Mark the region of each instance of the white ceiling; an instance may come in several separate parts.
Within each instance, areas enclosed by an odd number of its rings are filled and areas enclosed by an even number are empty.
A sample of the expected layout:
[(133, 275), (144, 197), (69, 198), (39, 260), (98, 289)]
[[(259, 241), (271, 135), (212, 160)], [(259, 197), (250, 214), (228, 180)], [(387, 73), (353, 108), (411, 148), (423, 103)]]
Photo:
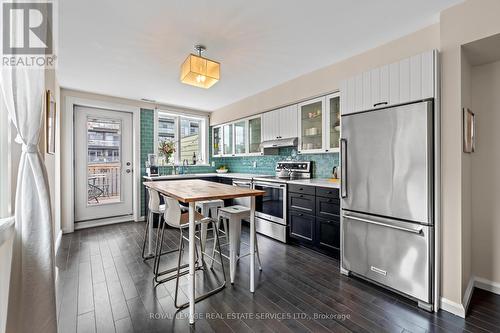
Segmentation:
[[(438, 21), (439, 11), (462, 0), (311, 0), (307, 1), (285, 0), (178, 0), (65, 0), (59, 2), (60, 39), (58, 77), (62, 87), (134, 99), (146, 98), (173, 105), (211, 111), (309, 72), (333, 63), (414, 31)], [(179, 66), (198, 42), (207, 46), (206, 56), (221, 62), (221, 81), (208, 90), (182, 84), (179, 80)]]

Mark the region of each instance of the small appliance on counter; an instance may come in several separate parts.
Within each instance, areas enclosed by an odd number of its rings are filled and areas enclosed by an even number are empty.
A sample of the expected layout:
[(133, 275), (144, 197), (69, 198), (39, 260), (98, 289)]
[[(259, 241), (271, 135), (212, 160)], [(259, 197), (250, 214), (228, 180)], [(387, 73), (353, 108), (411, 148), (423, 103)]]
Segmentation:
[(148, 154), (148, 159), (146, 162), (146, 173), (148, 177), (157, 176), (159, 176), (159, 169), (157, 163), (157, 155), (155, 154)]
[(253, 189), (262, 190), (266, 192), (264, 196), (256, 197), (255, 219), (257, 232), (280, 241), (286, 243), (288, 232), (287, 209), (287, 181), (291, 179), (309, 179), (312, 175), (311, 161), (284, 161), (277, 162), (274, 176), (257, 177), (253, 179)]

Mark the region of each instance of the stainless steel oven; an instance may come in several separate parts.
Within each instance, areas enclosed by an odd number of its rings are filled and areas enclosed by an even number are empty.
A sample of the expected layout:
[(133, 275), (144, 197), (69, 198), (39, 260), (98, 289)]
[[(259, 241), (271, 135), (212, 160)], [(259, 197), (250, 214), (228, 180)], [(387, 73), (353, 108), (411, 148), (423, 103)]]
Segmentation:
[(287, 230), (287, 201), (286, 203), (287, 194), (286, 183), (280, 182), (270, 182), (254, 180), (252, 188), (265, 191), (265, 195), (256, 197), (256, 205), (255, 209), (256, 223), (256, 231), (260, 233), (268, 236), (283, 242), (286, 242)]

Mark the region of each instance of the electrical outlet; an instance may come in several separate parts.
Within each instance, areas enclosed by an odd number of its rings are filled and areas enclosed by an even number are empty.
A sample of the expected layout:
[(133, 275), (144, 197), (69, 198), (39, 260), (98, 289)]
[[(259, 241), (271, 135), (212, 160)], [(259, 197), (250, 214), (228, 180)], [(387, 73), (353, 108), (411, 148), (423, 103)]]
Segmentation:
[(256, 168), (257, 166), (257, 161), (253, 161), (253, 168)]

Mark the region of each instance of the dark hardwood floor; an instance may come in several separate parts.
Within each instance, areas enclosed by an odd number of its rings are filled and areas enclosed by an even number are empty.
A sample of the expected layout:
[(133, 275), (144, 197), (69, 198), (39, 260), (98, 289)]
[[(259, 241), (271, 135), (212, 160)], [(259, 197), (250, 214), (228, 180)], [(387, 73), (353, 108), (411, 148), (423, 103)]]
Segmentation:
[[(63, 236), (61, 247), (57, 256), (58, 277), (57, 290), (59, 332), (203, 332), (500, 332), (500, 296), (476, 289), (472, 299), (468, 316), (465, 320), (443, 311), (433, 314), (418, 309), (415, 304), (399, 296), (355, 278), (346, 277), (340, 274), (338, 261), (304, 248), (283, 244), (259, 235), (259, 244), (263, 270), (256, 277), (256, 291), (253, 295), (248, 291), (249, 277), (248, 257), (241, 260), (237, 268), (235, 284), (227, 286), (223, 291), (197, 304), (196, 310), (198, 317), (195, 326), (188, 326), (187, 310), (176, 313), (173, 303), (175, 282), (171, 281), (155, 288), (152, 283), (151, 262), (144, 263), (140, 256), (145, 223), (124, 223), (115, 225), (82, 230)], [(216, 282), (213, 272), (200, 272), (196, 276), (197, 289), (207, 289)], [(178, 231), (168, 230), (165, 246), (175, 249), (178, 239)], [(186, 300), (187, 280), (184, 276), (181, 281), (181, 302)], [(172, 267), (176, 263), (174, 255), (164, 259), (166, 266)], [(248, 232), (244, 227), (244, 236), (248, 242)], [(226, 275), (229, 275), (229, 266), (226, 260)]]

